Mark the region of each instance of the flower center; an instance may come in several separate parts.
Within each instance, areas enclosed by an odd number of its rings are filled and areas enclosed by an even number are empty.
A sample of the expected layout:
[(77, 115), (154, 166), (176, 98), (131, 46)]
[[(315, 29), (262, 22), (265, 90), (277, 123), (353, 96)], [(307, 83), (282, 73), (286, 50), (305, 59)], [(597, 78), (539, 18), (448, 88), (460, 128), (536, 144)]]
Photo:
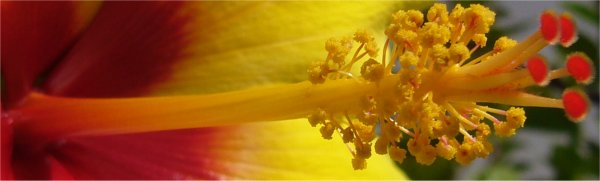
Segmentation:
[[(323, 138), (332, 139), (335, 132), (339, 134), (353, 156), (352, 163), (355, 169), (364, 169), (373, 147), (378, 154), (389, 154), (392, 159), (402, 163), (408, 150), (419, 163), (429, 165), (439, 156), (449, 160), (455, 158), (460, 164), (467, 164), (477, 157), (485, 157), (491, 153), (493, 148), (487, 140), (493, 130), (497, 136), (505, 137), (514, 135), (517, 128), (523, 127), (526, 118), (524, 109), (513, 107), (503, 110), (477, 105), (482, 102), (522, 106), (565, 108), (568, 117), (575, 121), (583, 120), (589, 107), (586, 96), (576, 91), (566, 91), (563, 100), (537, 96), (524, 92), (524, 88), (531, 86), (545, 86), (550, 80), (571, 75), (580, 82), (590, 82), (592, 71), (590, 61), (580, 53), (571, 55), (566, 68), (550, 71), (545, 59), (537, 54), (541, 49), (560, 40), (563, 47), (572, 44), (576, 38), (574, 24), (566, 13), (559, 18), (550, 10), (541, 15), (541, 29), (521, 43), (502, 37), (496, 41), (493, 50), (478, 57), (472, 57), (473, 52), (486, 45), (486, 35), (494, 21), (495, 13), (482, 5), (472, 5), (467, 9), (458, 4), (449, 14), (444, 4), (435, 4), (427, 13), (428, 22), (424, 22), (424, 15), (416, 10), (400, 11), (392, 15), (393, 20), (385, 32), (387, 36), (381, 60), (377, 61), (377, 47), (372, 35), (364, 31), (358, 31), (353, 38), (331, 39), (325, 44), (328, 55), (324, 61), (315, 63), (308, 71), (310, 81), (317, 87), (324, 86), (336, 81), (348, 79), (373, 88), (355, 95), (361, 99), (359, 105), (347, 105), (342, 109), (332, 110), (328, 107), (320, 107), (307, 117), (313, 127), (319, 126)], [(350, 71), (356, 62), (363, 62), (358, 77)], [(352, 54), (354, 43), (359, 45)], [(504, 116), (504, 120), (497, 119), (497, 115)], [(332, 92), (331, 96), (340, 92)]]

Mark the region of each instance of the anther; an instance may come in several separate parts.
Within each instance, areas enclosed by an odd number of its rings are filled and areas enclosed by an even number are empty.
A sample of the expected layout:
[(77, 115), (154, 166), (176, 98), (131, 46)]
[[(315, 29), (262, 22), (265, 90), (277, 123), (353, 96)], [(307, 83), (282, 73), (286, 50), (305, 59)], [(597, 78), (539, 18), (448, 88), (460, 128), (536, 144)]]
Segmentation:
[(349, 127), (341, 131), (342, 135), (342, 139), (344, 143), (348, 143), (353, 141), (354, 139), (354, 134), (353, 130)]
[(375, 143), (374, 147), (377, 154), (383, 155), (388, 153), (389, 140), (385, 137), (379, 137)]
[(384, 75), (384, 66), (377, 61), (373, 59), (369, 59), (368, 61), (364, 63), (361, 67), (361, 74), (364, 79), (371, 81), (376, 82), (382, 79)]
[(390, 146), (388, 151), (391, 159), (399, 163), (402, 163), (406, 156), (406, 150), (398, 147), (396, 146)]
[(326, 112), (323, 110), (319, 109), (312, 114), (308, 116), (308, 120), (312, 127), (316, 127), (319, 124), (324, 122), (326, 118)]
[(362, 158), (353, 158), (352, 161), (352, 165), (355, 170), (362, 170), (366, 168), (367, 164), (366, 160)]
[(506, 120), (510, 127), (514, 128), (523, 127), (526, 119), (525, 112), (523, 109), (524, 108), (518, 108), (512, 107), (508, 110), (507, 111)]
[(326, 139), (332, 139), (333, 132), (335, 131), (335, 127), (332, 122), (327, 122), (320, 128), (320, 132), (321, 132), (323, 138)]
[(354, 141), (356, 153), (355, 157), (360, 158), (367, 159), (371, 157), (371, 144), (369, 143), (363, 143), (357, 139)]

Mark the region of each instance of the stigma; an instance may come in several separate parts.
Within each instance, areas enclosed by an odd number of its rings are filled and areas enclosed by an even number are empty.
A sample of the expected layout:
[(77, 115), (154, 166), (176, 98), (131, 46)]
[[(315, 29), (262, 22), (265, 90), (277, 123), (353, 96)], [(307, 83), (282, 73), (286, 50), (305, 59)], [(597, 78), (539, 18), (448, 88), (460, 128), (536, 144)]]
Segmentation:
[[(400, 163), (410, 154), (421, 164), (430, 165), (439, 157), (449, 160), (453, 159), (460, 164), (468, 164), (474, 159), (488, 156), (494, 149), (488, 140), (489, 136), (512, 137), (524, 125), (526, 118), (523, 107), (543, 107), (564, 109), (567, 117), (575, 123), (584, 119), (589, 109), (588, 97), (576, 88), (570, 88), (564, 91), (562, 98), (550, 98), (527, 93), (526, 88), (534, 86), (546, 86), (551, 80), (571, 76), (579, 84), (590, 84), (594, 76), (593, 64), (585, 54), (576, 52), (565, 58), (565, 67), (553, 70), (539, 51), (550, 45), (558, 44), (568, 47), (578, 39), (574, 21), (567, 13), (557, 14), (552, 11), (544, 11), (540, 17), (540, 28), (520, 43), (505, 36), (496, 40), (491, 51), (483, 53), (478, 57), (473, 56), (477, 50), (487, 45), (487, 34), (495, 21), (495, 13), (485, 6), (474, 4), (466, 8), (458, 4), (449, 12), (445, 4), (435, 4), (424, 14), (415, 10), (400, 10), (392, 15), (392, 20), (385, 32), (387, 38), (381, 50), (370, 32), (359, 30), (354, 36), (327, 40), (325, 47), (327, 54), (324, 60), (313, 64), (308, 70), (309, 81), (317, 88), (349, 81), (354, 82), (353, 86), (328, 93), (335, 98), (342, 91), (354, 92), (352, 100), (357, 104), (317, 107), (308, 116), (308, 121), (314, 127), (318, 127), (323, 139), (332, 139), (336, 133), (348, 147), (352, 156), (351, 163), (355, 169), (364, 169), (373, 150), (378, 154), (383, 154)], [(513, 106), (505, 110), (482, 105), (482, 103), (494, 103)], [(360, 74), (356, 74), (351, 70), (360, 63)]]

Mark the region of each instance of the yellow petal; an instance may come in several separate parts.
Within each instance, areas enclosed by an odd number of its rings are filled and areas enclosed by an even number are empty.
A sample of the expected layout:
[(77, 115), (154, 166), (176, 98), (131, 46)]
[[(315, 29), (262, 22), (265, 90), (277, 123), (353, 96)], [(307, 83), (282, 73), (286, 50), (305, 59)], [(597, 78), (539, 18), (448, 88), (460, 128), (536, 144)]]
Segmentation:
[(175, 71), (171, 78), (155, 87), (154, 95), (211, 93), (237, 89), (266, 84), (298, 82), (307, 78), (306, 69), (311, 62), (323, 60), (325, 56), (324, 43), (330, 37), (349, 36), (359, 29), (366, 29), (381, 35), (393, 11), (397, 11), (404, 3), (398, 2), (244, 2), (194, 2), (189, 12), (198, 12), (202, 16), (197, 17), (189, 30), (194, 32), (190, 39), (192, 45), (186, 51), (189, 56), (174, 67)]
[(367, 160), (367, 170), (354, 171), (351, 164), (352, 156), (345, 145), (340, 143), (342, 138), (335, 134), (333, 140), (324, 140), (314, 130), (305, 119), (298, 119), (269, 123), (255, 123), (228, 128), (215, 138), (223, 138), (215, 140), (216, 146), (209, 148), (217, 155), (217, 159), (224, 158), (229, 161), (223, 163), (225, 174), (236, 178), (269, 179), (380, 179), (406, 179), (405, 175), (397, 168), (388, 156), (376, 155)]

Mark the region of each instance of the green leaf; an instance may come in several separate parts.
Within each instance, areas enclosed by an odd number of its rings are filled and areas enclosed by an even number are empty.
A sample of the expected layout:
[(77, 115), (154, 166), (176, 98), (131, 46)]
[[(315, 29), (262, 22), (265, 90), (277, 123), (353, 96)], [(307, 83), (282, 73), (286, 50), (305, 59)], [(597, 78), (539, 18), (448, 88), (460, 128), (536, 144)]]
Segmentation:
[(570, 12), (571, 12), (586, 19), (588, 22), (593, 23), (597, 26), (598, 26), (599, 17), (598, 8), (598, 1), (597, 3), (596, 1), (594, 6), (588, 6), (588, 5), (577, 2), (564, 2), (562, 5)]

